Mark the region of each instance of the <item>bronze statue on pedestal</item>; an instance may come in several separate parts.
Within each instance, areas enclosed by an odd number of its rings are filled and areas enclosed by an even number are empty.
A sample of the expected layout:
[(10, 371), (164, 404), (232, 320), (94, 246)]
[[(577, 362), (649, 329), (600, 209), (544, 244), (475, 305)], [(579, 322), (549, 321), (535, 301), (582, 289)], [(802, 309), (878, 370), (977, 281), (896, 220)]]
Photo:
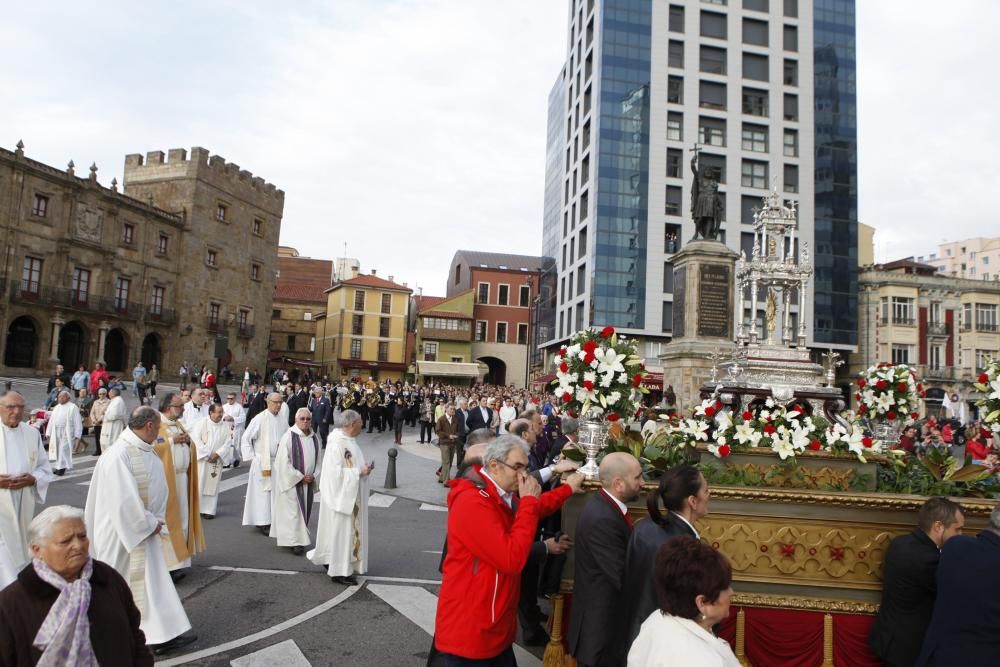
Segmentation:
[(691, 168), (694, 176), (692, 184), (691, 197), (691, 207), (692, 219), (695, 225), (695, 234), (692, 240), (700, 238), (707, 240), (718, 240), (721, 223), (722, 201), (718, 190), (719, 180), (717, 175), (700, 165), (698, 158), (701, 148), (696, 143), (693, 149), (694, 153), (691, 162)]

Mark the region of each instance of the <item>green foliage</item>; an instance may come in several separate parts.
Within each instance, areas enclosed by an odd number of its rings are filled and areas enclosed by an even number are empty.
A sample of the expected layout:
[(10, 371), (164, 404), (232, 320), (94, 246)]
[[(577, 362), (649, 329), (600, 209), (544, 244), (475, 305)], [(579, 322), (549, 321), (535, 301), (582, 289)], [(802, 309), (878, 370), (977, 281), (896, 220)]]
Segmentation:
[(877, 489), (881, 492), (933, 496), (937, 495), (959, 497), (1000, 498), (1000, 481), (988, 468), (970, 463), (972, 458), (966, 458), (964, 465), (959, 469), (957, 460), (943, 449), (933, 447), (921, 456), (909, 456), (897, 458), (889, 464), (879, 466)]

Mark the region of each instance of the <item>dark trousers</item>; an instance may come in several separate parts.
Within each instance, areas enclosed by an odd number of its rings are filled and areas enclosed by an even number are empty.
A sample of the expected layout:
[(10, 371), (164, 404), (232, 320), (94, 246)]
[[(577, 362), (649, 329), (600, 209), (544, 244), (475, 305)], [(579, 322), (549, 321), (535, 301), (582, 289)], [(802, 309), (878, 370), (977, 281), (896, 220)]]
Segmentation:
[(471, 659), (444, 653), (438, 654), (444, 660), (439, 663), (445, 667), (517, 667), (512, 646), (493, 658), (483, 659)]
[(526, 563), (521, 573), (520, 584), (520, 594), (518, 606), (518, 617), (523, 633), (526, 637), (537, 634), (544, 618), (538, 604), (539, 582), (543, 566), (546, 559), (546, 550), (543, 543), (537, 541), (532, 546)]
[(93, 426), (93, 430), (95, 441), (95, 455), (99, 455), (102, 453), (100, 440), (102, 427), (99, 423)]
[(321, 440), (321, 445), (324, 450), (326, 448), (330, 425), (329, 423), (323, 423), (317, 426), (317, 430)]
[(433, 431), (433, 426), (431, 422), (421, 421), (420, 424), (420, 443), (432, 441)]
[(461, 467), (464, 459), (465, 440), (464, 439), (460, 439), (455, 448), (456, 456), (456, 467)]
[(402, 420), (395, 420), (394, 431), (395, 440), (396, 444), (401, 444), (401, 437), (403, 429), (404, 424)]
[(158, 383), (156, 382), (150, 382), (149, 385), (149, 391), (150, 395), (154, 398), (156, 397), (156, 387)]

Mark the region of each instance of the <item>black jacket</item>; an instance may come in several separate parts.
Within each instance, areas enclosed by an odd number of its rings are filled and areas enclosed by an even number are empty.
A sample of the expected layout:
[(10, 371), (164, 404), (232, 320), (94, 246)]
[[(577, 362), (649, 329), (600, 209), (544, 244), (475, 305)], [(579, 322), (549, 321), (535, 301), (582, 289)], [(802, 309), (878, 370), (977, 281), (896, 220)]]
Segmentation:
[(493, 413), (491, 409), (487, 408), (487, 417), (484, 421), (481, 407), (477, 407), (468, 411), (468, 416), (466, 422), (466, 427), (468, 432), (474, 431), (480, 428), (488, 428), (493, 417)]
[(938, 593), (933, 612), (917, 665), (921, 667), (993, 667), (1000, 663), (1000, 580), (996, 579), (1000, 567), (1000, 535), (986, 529), (975, 536), (956, 536), (947, 541), (942, 551), (936, 581)]
[(913, 666), (919, 654), (922, 642), (930, 621), (936, 595), (935, 577), (940, 557), (938, 548), (921, 528), (914, 528), (911, 533), (894, 538), (889, 544), (884, 561), (883, 589), (881, 605), (869, 636), (868, 642), (874, 654), (891, 666)]
[(638, 634), (642, 624), (653, 611), (659, 608), (654, 582), (655, 557), (659, 547), (673, 537), (687, 535), (696, 538), (696, 533), (683, 519), (672, 513), (668, 513), (664, 525), (660, 525), (649, 519), (644, 519), (637, 522), (629, 540), (625, 564), (624, 598), (629, 601), (631, 609), (625, 646), (630, 646)]
[(568, 634), (569, 651), (580, 665), (591, 667), (618, 667), (625, 664), (627, 648), (624, 635), (628, 619), (628, 602), (623, 593), (625, 558), (631, 530), (625, 517), (612, 499), (602, 490), (593, 494), (582, 509), (576, 525), (574, 538), (574, 595)]

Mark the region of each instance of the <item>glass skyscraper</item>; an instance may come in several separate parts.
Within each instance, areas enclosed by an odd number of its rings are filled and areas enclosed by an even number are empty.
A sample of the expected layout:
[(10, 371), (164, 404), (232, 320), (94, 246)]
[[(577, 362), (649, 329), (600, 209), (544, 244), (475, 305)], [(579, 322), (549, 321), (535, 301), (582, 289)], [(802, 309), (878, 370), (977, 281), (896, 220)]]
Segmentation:
[[(848, 347), (856, 344), (857, 200), (854, 0), (571, 0), (568, 4), (568, 56), (551, 94), (543, 248), (554, 263), (550, 283), (555, 295), (539, 319), (554, 346), (580, 328), (609, 325), (642, 338), (641, 351), (650, 367), (659, 366), (657, 355), (672, 333), (672, 257), (695, 233), (689, 208), (691, 177), (689, 162), (697, 143), (700, 164), (718, 173), (723, 204), (722, 240), (735, 250), (751, 252), (753, 210), (773, 187), (800, 210), (800, 239), (807, 244), (816, 269), (812, 312), (805, 313), (810, 344)], [(748, 322), (753, 315), (748, 309), (735, 315)]]

